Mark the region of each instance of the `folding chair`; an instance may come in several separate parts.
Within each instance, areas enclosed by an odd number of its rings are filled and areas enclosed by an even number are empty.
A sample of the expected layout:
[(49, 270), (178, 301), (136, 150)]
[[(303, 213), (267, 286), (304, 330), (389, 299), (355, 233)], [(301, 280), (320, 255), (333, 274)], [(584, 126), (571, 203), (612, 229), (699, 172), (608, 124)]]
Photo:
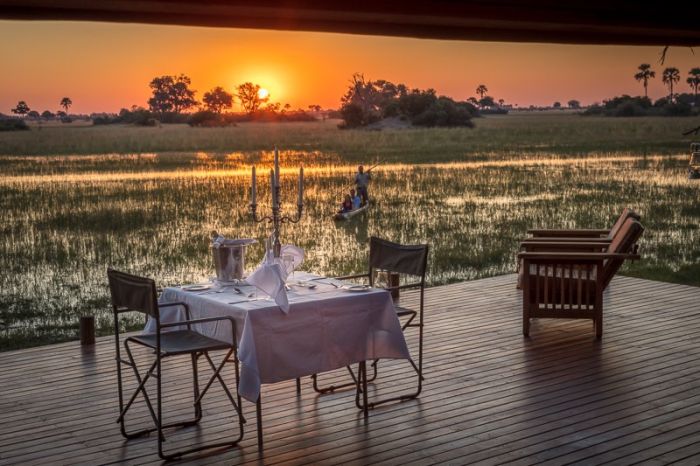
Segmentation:
[[(117, 420), (123, 437), (130, 439), (157, 431), (158, 454), (160, 458), (168, 460), (205, 449), (235, 446), (243, 437), (245, 420), (240, 409), (241, 401), (239, 394), (235, 400), (220, 374), (225, 364), (232, 360), (235, 366), (236, 392), (238, 385), (239, 371), (237, 353), (235, 321), (230, 317), (191, 319), (189, 308), (183, 301), (158, 305), (156, 286), (153, 280), (121, 272), (110, 268), (107, 272), (109, 281), (114, 318), (119, 404), (120, 413)], [(233, 440), (204, 445), (173, 453), (163, 452), (164, 428), (196, 425), (202, 418), (201, 400), (215, 380), (219, 380), (239, 419), (239, 435)], [(161, 366), (163, 358), (190, 355), (193, 375), (194, 419), (167, 424), (163, 423)], [(124, 348), (128, 359), (122, 358), (120, 346), (119, 314), (132, 311), (143, 313), (156, 322), (156, 333), (131, 336), (124, 340)], [(125, 415), (140, 393), (141, 394), (156, 427), (130, 432), (125, 427)], [(231, 343), (211, 338), (192, 330), (191, 325), (214, 321), (229, 321), (231, 328)], [(140, 374), (130, 345), (138, 345), (154, 351), (155, 359), (145, 372)], [(183, 306), (187, 320), (163, 325), (160, 320), (160, 309), (167, 306)], [(122, 366), (132, 367), (138, 386), (128, 401), (124, 403), (124, 388), (122, 382)], [(198, 361), (203, 356), (214, 373), (200, 393), (198, 377)], [(156, 379), (156, 405), (155, 410), (146, 390), (146, 384), (152, 376)], [(229, 350), (217, 367), (210, 357), (209, 351)], [(160, 332), (164, 329), (182, 326), (187, 328)]]
[[(402, 245), (371, 236), (370, 246), (369, 268), (368, 273), (338, 277), (340, 279), (367, 279), (371, 287), (375, 285), (378, 273), (399, 274), (399, 280), (397, 285), (390, 285), (385, 287), (388, 291), (410, 289), (420, 289), (418, 309), (411, 309), (395, 305), (398, 318), (407, 318), (402, 326), (402, 330), (412, 327), (418, 328), (419, 335), (418, 364), (410, 360), (418, 378), (416, 391), (390, 398), (371, 402), (368, 406), (372, 408), (380, 404), (393, 401), (402, 401), (415, 398), (422, 392), (423, 373), (422, 368), (423, 353), (424, 301), (425, 277), (427, 269), (428, 245)], [(367, 380), (366, 367), (362, 367), (357, 377), (351, 367), (347, 368), (354, 382), (324, 387), (318, 386), (318, 373), (312, 376), (314, 390), (320, 393), (331, 392), (338, 389), (353, 386), (357, 387), (356, 401), (360, 410), (365, 408), (359, 400), (359, 394), (364, 391), (363, 387), (368, 383), (376, 379), (378, 360), (372, 362), (373, 376)], [(414, 322), (417, 317), (418, 321)]]

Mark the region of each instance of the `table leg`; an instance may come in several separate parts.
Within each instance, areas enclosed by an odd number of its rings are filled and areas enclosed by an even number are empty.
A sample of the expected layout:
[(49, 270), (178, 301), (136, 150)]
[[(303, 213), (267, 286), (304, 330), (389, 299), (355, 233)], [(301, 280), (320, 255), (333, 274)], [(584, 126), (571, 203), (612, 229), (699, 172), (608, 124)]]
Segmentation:
[(257, 429), (258, 445), (258, 449), (259, 453), (263, 453), (263, 435), (262, 420), (261, 397), (261, 393), (256, 402)]
[(364, 417), (367, 418), (368, 416), (368, 406), (367, 383), (367, 376), (366, 361), (362, 361), (359, 368), (360, 370), (362, 381), (363, 403), (363, 407)]

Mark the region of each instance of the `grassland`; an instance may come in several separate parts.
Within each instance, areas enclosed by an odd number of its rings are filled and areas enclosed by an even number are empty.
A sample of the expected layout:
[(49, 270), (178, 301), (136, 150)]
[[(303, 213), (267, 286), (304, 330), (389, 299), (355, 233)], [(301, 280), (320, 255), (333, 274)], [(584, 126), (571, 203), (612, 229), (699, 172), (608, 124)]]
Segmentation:
[[(184, 126), (153, 128), (109, 127), (57, 127), (0, 136), (0, 322), (0, 350), (75, 338), (78, 315), (96, 314), (99, 333), (108, 333), (111, 327), (105, 272), (108, 265), (155, 277), (163, 285), (198, 281), (212, 276), (207, 235), (213, 228), (232, 236), (264, 239), (265, 227), (251, 223), (246, 214), (249, 165), (265, 168), (271, 163), (270, 147), (276, 143), (289, 170), (283, 172), (285, 202), (295, 202), (294, 167), (303, 161), (307, 173), (306, 213), (300, 224), (286, 226), (283, 235), (309, 251), (305, 269), (332, 275), (364, 269), (368, 236), (378, 235), (404, 242), (429, 242), (432, 246), (429, 281), (436, 284), (512, 272), (517, 241), (530, 226), (593, 227), (608, 225), (625, 205), (639, 210), (647, 229), (640, 247), (644, 260), (625, 266), (625, 274), (700, 286), (700, 183), (686, 178), (688, 140), (680, 136), (682, 130), (700, 122), (683, 119), (592, 119), (569, 115), (520, 115), (480, 119), (476, 129), (403, 130), (376, 132), (336, 130), (334, 123), (247, 125), (226, 129), (195, 129)], [(377, 168), (371, 191), (378, 205), (348, 224), (337, 225), (328, 218), (358, 162), (372, 162), (376, 157), (386, 162)], [(259, 245), (250, 249), (249, 264), (254, 264), (263, 253)], [(266, 183), (261, 178), (261, 195), (264, 199)]]

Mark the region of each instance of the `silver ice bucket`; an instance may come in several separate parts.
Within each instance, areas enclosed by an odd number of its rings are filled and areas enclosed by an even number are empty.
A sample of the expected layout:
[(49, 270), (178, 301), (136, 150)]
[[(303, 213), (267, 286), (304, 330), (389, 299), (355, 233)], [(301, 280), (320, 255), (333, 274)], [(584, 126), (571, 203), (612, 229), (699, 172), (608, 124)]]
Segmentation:
[(253, 239), (226, 239), (219, 242), (214, 242), (211, 247), (216, 273), (217, 280), (222, 281), (231, 281), (243, 279), (245, 268), (245, 252), (248, 245), (257, 242)]

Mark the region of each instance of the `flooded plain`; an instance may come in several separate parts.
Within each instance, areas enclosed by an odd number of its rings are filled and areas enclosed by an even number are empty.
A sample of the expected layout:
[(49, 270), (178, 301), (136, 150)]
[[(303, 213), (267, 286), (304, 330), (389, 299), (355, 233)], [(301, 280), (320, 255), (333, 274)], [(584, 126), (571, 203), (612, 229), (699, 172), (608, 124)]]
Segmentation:
[[(640, 248), (643, 260), (625, 266), (624, 274), (700, 286), (700, 182), (686, 179), (685, 157), (669, 155), (595, 155), (561, 158), (553, 154), (537, 154), (518, 159), (426, 164), (382, 164), (374, 169), (370, 194), (374, 202), (370, 210), (342, 224), (330, 217), (349, 188), (355, 168), (333, 153), (294, 151), (282, 152), (282, 207), (291, 215), (296, 205), (298, 165), (305, 164), (305, 212), (300, 223), (283, 225), (282, 240), (305, 248), (308, 257), (301, 268), (330, 276), (365, 270), (369, 237), (374, 235), (404, 243), (430, 243), (429, 282), (434, 285), (514, 272), (518, 241), (530, 227), (561, 227), (598, 228), (608, 226), (626, 205), (640, 211), (646, 230)], [(169, 154), (0, 157), (0, 350), (76, 338), (78, 316), (94, 313), (100, 334), (110, 333), (112, 324), (105, 269), (110, 266), (154, 278), (162, 286), (198, 282), (214, 275), (208, 237), (213, 229), (231, 237), (253, 237), (261, 242), (249, 248), (248, 269), (262, 258), (262, 241), (269, 233), (269, 225), (253, 223), (248, 212), (251, 164), (258, 167), (259, 211), (269, 210), (270, 152), (194, 153)]]

